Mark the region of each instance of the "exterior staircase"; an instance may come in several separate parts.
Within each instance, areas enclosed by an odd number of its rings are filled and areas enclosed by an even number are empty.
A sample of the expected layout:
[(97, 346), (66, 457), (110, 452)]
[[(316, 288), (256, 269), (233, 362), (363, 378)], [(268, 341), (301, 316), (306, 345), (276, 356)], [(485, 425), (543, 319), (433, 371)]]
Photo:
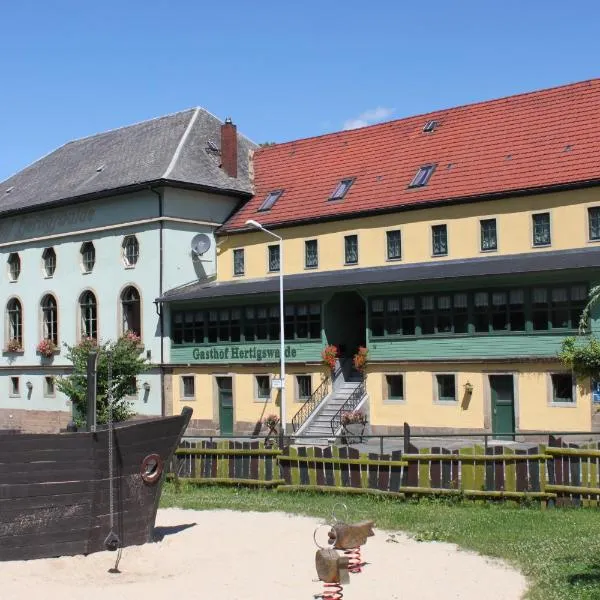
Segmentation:
[[(318, 436), (307, 439), (297, 438), (294, 442), (299, 445), (327, 445), (338, 436), (339, 431), (333, 432), (331, 422), (344, 404), (363, 382), (362, 374), (352, 368), (340, 370), (333, 383), (333, 389), (323, 400), (306, 422), (296, 433), (297, 436)], [(360, 402), (364, 402), (364, 395)]]

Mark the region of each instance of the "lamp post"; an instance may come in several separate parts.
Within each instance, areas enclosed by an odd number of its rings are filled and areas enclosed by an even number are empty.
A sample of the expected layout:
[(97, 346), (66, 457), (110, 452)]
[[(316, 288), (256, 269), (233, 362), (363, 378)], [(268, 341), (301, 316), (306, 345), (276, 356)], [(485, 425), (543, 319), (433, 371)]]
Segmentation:
[(280, 447), (283, 447), (283, 443), (286, 433), (286, 401), (285, 378), (285, 350), (284, 327), (284, 305), (283, 282), (283, 267), (284, 263), (283, 244), (282, 237), (265, 228), (258, 222), (254, 220), (247, 220), (246, 225), (256, 228), (277, 239), (279, 243), (279, 288), (280, 310), (280, 368), (281, 390), (280, 415), (281, 436)]

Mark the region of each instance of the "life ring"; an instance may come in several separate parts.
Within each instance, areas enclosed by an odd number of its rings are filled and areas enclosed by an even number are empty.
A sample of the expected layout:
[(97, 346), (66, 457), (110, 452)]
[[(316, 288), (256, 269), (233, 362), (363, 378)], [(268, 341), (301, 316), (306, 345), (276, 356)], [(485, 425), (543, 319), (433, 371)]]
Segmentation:
[(163, 471), (163, 460), (158, 454), (154, 453), (144, 458), (141, 464), (140, 472), (143, 482), (149, 485), (154, 485), (159, 481)]

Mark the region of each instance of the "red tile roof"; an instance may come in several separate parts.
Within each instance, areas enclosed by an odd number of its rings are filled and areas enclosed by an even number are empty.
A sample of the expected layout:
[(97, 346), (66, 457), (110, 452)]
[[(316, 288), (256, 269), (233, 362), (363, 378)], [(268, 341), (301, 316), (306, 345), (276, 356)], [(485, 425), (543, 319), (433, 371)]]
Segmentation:
[[(267, 227), (330, 218), (350, 217), (354, 214), (437, 203), (596, 181), (600, 182), (600, 78), (574, 84), (430, 113), (357, 129), (284, 143), (258, 149), (254, 156), (255, 196), (228, 220), (223, 229), (229, 231), (244, 229), (246, 219), (256, 219)], [(438, 165), (428, 184), (420, 188), (408, 188), (419, 167), (433, 162)], [(349, 177), (357, 178), (342, 201), (328, 201), (340, 180)], [(268, 192), (282, 188), (285, 192), (270, 211), (258, 211)], [(433, 118), (440, 123), (433, 133), (423, 133), (424, 124)]]

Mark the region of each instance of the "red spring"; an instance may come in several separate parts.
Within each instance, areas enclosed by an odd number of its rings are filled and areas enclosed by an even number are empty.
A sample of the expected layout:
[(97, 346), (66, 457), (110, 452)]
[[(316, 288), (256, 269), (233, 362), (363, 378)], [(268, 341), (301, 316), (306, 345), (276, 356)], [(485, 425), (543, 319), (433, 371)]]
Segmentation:
[(349, 564), (348, 571), (351, 573), (358, 573), (362, 572), (362, 567), (364, 564), (361, 557), (361, 551), (359, 547), (344, 551), (344, 554), (349, 557)]
[(324, 583), (324, 591), (319, 597), (325, 600), (342, 600), (343, 596), (343, 586), (337, 583)]

